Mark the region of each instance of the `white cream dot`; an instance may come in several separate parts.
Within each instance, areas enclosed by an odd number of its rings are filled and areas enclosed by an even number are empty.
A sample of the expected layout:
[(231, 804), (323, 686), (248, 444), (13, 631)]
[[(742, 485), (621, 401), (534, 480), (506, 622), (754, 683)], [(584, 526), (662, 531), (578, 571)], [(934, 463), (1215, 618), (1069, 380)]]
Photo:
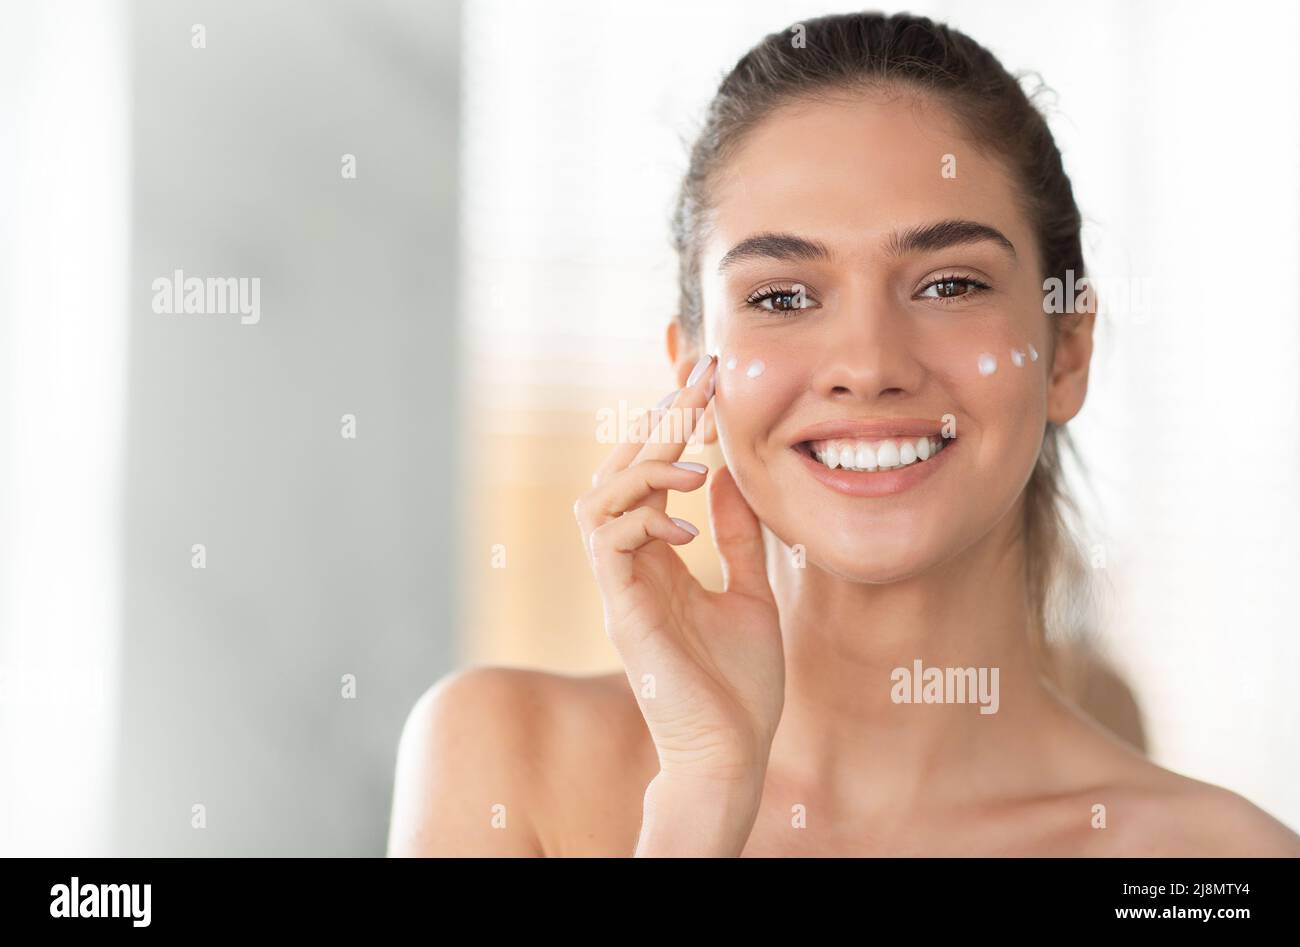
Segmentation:
[(981, 375), (992, 375), (997, 369), (997, 360), (991, 353), (983, 353), (979, 356), (978, 363), (978, 369)]
[(1018, 368), (1023, 367), (1024, 361), (1024, 353), (1015, 349), (1011, 349), (1011, 359), (1014, 366)]
[(1027, 346), (1031, 361), (1037, 361), (1038, 357), (1038, 353), (1032, 344), (1028, 344)]
[(747, 376), (751, 378), (756, 378), (764, 372), (765, 368), (764, 362), (760, 360), (753, 360), (746, 369)]
[(736, 366), (736, 359), (734, 355), (730, 356), (726, 359), (725, 365), (728, 370), (734, 370)]

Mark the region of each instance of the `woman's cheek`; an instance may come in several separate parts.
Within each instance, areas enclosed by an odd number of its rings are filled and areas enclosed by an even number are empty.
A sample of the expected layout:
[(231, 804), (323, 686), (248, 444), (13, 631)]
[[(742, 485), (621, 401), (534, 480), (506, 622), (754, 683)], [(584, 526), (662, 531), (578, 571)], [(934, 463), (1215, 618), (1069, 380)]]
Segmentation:
[(976, 345), (972, 349), (979, 348), (978, 354), (974, 357), (974, 369), (980, 377), (990, 377), (1008, 369), (1021, 370), (1038, 362), (1040, 356), (1037, 349), (1032, 342), (1009, 337), (998, 341), (1002, 344), (992, 344)]
[(1045, 413), (1046, 365), (1038, 345), (1013, 324), (959, 338), (931, 339), (929, 366), (931, 371), (942, 376), (940, 387), (959, 403), (944, 409), (958, 418), (966, 417), (973, 428), (963, 431), (959, 421), (955, 436), (976, 435), (966, 443), (975, 448), (974, 456), (1007, 472), (1024, 464), (1032, 464), (1041, 443)]
[(987, 347), (976, 353), (972, 364), (965, 367), (960, 389), (971, 413), (975, 415), (982, 430), (981, 439), (1009, 464), (1014, 463), (1011, 458), (1035, 455), (1042, 438), (1045, 383), (1044, 365), (1031, 343), (1015, 342), (1000, 348)]
[(754, 345), (722, 346), (718, 350), (719, 359), (716, 380), (715, 409), (720, 442), (729, 463), (746, 461), (745, 454), (751, 451), (778, 422), (786, 408), (796, 397), (800, 386), (798, 372), (792, 365), (783, 364), (780, 354)]

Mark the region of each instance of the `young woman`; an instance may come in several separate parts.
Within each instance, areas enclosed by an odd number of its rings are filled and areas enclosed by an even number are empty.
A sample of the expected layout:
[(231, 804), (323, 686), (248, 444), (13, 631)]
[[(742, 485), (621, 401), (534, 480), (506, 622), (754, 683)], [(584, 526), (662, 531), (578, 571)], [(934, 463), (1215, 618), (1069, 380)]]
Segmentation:
[[(445, 678), (417, 703), (402, 737), (389, 846), (394, 855), (1300, 855), (1300, 837), (1238, 795), (1161, 769), (1083, 714), (1052, 686), (1044, 672), (1047, 592), (1069, 572), (1058, 463), (1063, 427), (1084, 404), (1092, 346), (1092, 306), (1045, 304), (1045, 281), (1083, 275), (1079, 212), (1047, 123), (995, 57), (963, 34), (919, 17), (854, 14), (816, 19), (764, 38), (724, 79), (691, 156), (674, 223), (681, 264), (681, 306), (666, 345), (682, 386), (648, 416), (647, 436), (615, 448), (575, 508), (624, 673), (588, 678), (479, 667)], [(668, 494), (706, 486), (726, 591), (703, 590), (672, 548), (695, 540), (698, 528), (664, 513)], [(701, 418), (695, 437), (718, 440), (727, 465), (712, 472), (679, 460), (692, 426), (667, 422)]]

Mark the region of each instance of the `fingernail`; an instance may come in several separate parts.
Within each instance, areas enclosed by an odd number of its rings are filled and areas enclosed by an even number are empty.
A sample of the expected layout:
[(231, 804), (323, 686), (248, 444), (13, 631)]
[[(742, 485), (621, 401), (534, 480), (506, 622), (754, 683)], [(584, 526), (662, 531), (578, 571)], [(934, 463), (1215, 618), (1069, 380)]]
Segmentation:
[(702, 464), (691, 462), (674, 462), (673, 466), (693, 472), (701, 474), (706, 474), (708, 470), (707, 466)]
[(696, 364), (687, 380), (686, 387), (692, 387), (698, 382), (712, 361), (712, 355), (705, 355)]
[(657, 411), (666, 409), (680, 391), (680, 389), (675, 389), (664, 397), (656, 405), (654, 409)]
[(677, 525), (688, 532), (693, 536), (699, 536), (699, 531), (694, 525), (683, 519), (673, 517), (672, 521)]

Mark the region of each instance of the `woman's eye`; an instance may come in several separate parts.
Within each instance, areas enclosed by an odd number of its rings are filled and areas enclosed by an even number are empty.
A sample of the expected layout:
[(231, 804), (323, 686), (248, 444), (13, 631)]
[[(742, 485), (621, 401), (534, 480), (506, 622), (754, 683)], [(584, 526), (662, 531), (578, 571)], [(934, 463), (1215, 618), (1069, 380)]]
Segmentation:
[(746, 301), (747, 305), (772, 312), (792, 312), (815, 307), (815, 302), (809, 297), (805, 288), (797, 285), (791, 288), (765, 288), (754, 293)]
[(951, 276), (930, 282), (919, 295), (922, 298), (929, 298), (944, 301), (975, 295), (990, 288), (987, 284), (973, 278)]

